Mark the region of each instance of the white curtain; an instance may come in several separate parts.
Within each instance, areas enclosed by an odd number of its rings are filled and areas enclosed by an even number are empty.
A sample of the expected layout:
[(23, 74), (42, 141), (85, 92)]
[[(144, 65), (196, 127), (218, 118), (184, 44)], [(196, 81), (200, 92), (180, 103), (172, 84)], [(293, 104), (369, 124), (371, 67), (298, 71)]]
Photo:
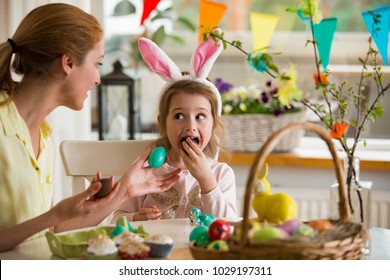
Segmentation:
[[(56, 154), (53, 180), (54, 184), (54, 194), (53, 199), (55, 204), (62, 199), (71, 195), (71, 183), (70, 178), (65, 175), (59, 152), (59, 146), (61, 142), (66, 139), (90, 139), (91, 135), (91, 103), (89, 97), (84, 104), (84, 108), (80, 111), (73, 111), (64, 107), (58, 108), (49, 116), (49, 120), (53, 128), (53, 137)], [(30, 11), (36, 7), (45, 4), (59, 2), (68, 3), (79, 7), (85, 11), (90, 13), (90, 0), (76, 0), (60, 1), (38, 0), (0, 0), (0, 34), (1, 42), (5, 41), (12, 36), (22, 18)]]

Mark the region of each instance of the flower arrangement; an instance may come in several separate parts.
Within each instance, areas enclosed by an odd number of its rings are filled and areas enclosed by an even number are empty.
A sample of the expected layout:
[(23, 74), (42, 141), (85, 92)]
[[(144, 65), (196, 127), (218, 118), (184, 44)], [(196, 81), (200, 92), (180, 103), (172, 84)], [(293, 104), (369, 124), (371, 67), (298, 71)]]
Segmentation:
[(280, 94), (278, 84), (271, 80), (268, 80), (262, 88), (260, 85), (253, 84), (248, 86), (237, 86), (235, 87), (231, 84), (224, 81), (219, 77), (215, 81), (216, 86), (221, 93), (222, 103), (222, 114), (229, 114), (233, 115), (246, 114), (273, 114), (275, 117), (285, 113), (299, 112), (301, 109), (290, 102), (286, 106), (281, 99), (284, 96)]
[[(342, 150), (345, 154), (348, 162), (345, 176), (348, 189), (348, 196), (350, 205), (352, 212), (354, 211), (351, 202), (351, 186), (353, 183), (359, 186), (354, 168), (352, 163), (354, 159), (359, 142), (366, 143), (362, 138), (363, 133), (366, 129), (368, 121), (374, 122), (378, 117), (382, 116), (384, 109), (381, 103), (382, 98), (390, 92), (390, 83), (385, 84), (383, 80), (383, 74), (380, 67), (377, 62), (377, 57), (379, 52), (372, 47), (372, 36), (368, 41), (369, 45), (365, 58), (359, 58), (362, 68), (359, 82), (355, 89), (345, 81), (338, 85), (331, 82), (332, 76), (330, 71), (324, 67), (318, 53), (317, 46), (318, 43), (314, 31), (314, 25), (323, 20), (319, 9), (318, 0), (301, 0), (299, 4), (295, 7), (286, 9), (289, 12), (294, 12), (302, 19), (310, 23), (312, 39), (307, 41), (306, 45), (312, 45), (314, 52), (314, 59), (316, 71), (313, 75), (314, 82), (313, 85), (317, 93), (324, 98), (326, 104), (317, 104), (312, 102), (306, 98), (302, 98), (298, 95), (290, 93), (279, 93), (279, 95), (285, 94), (282, 104), (287, 105), (293, 101), (298, 101), (314, 113), (329, 131), (331, 138), (338, 142)], [(227, 44), (236, 48), (245, 54), (249, 65), (259, 73), (266, 73), (279, 82), (288, 82), (293, 84), (295, 77), (285, 73), (280, 73), (276, 65), (273, 64), (271, 55), (264, 53), (259, 50), (249, 53), (245, 52), (240, 41), (234, 41), (230, 42), (224, 39), (224, 34), (213, 33), (206, 30), (204, 37), (220, 38), (224, 43), (225, 49)], [(365, 82), (371, 78), (376, 83), (376, 92), (371, 101), (363, 94)], [(369, 15), (373, 17), (373, 32), (378, 31), (380, 27), (381, 16), (373, 11), (368, 11)], [(349, 127), (355, 128), (351, 140), (346, 136), (346, 132)], [(338, 111), (333, 111), (332, 102), (338, 103)], [(364, 106), (361, 106), (362, 102), (366, 102)], [(354, 112), (351, 118), (350, 111)], [(359, 197), (361, 207), (361, 197)]]

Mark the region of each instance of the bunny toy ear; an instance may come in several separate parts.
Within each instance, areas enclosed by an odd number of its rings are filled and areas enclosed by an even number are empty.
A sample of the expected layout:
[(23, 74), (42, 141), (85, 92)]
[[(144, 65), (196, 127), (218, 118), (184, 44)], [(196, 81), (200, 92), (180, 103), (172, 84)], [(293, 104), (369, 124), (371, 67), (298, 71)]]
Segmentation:
[[(218, 114), (220, 115), (222, 111), (222, 105), (221, 96), (218, 90), (213, 83), (207, 80), (208, 74), (209, 74), (214, 63), (223, 49), (222, 41), (220, 39), (216, 44), (213, 39), (209, 37), (207, 41), (200, 43), (196, 49), (191, 59), (190, 66), (190, 75), (196, 78), (203, 83), (209, 86), (211, 90), (215, 93), (218, 103)], [(215, 33), (221, 34), (221, 30), (217, 28), (212, 31)]]
[[(222, 43), (221, 39), (216, 43), (210, 36), (207, 41), (204, 41), (199, 44), (193, 55), (191, 59), (190, 67), (190, 71), (191, 75), (200, 79), (206, 79), (214, 63), (223, 49)], [(213, 32), (216, 33), (221, 34), (221, 29), (214, 29)]]
[(176, 80), (182, 77), (181, 71), (178, 67), (168, 56), (165, 52), (161, 49), (152, 41), (146, 38), (140, 38), (138, 41), (139, 50), (144, 61), (149, 66), (151, 70), (158, 74), (163, 80), (168, 81)]

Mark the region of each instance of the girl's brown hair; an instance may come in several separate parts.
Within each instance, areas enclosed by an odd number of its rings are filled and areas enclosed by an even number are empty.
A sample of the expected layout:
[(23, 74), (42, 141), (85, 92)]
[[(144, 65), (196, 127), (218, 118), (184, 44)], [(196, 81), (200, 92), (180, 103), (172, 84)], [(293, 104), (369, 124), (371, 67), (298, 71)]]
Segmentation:
[(16, 45), (16, 51), (12, 48), (10, 43), (6, 41), (0, 44), (0, 88), (8, 91), (9, 96), (12, 96), (15, 83), (12, 78), (11, 73), (11, 59), (14, 50), (15, 56), (12, 64), (12, 68), (17, 74), (24, 75), (28, 75), (44, 79), (50, 78), (53, 68), (53, 62), (64, 54), (67, 54), (73, 58), (76, 64), (82, 64), (86, 55), (94, 46), (98, 42), (102, 39), (102, 28), (96, 18), (80, 9), (72, 5), (61, 3), (53, 3), (38, 7), (31, 11), (21, 22), (11, 39)]
[(208, 99), (211, 105), (211, 112), (214, 120), (213, 131), (212, 135), (208, 144), (205, 148), (204, 153), (211, 158), (215, 158), (221, 148), (224, 130), (217, 108), (218, 108), (218, 101), (214, 92), (206, 85), (197, 81), (189, 79), (185, 79), (174, 82), (162, 94), (159, 105), (159, 115), (160, 121), (159, 126), (160, 138), (156, 142), (156, 146), (164, 146), (168, 151), (171, 147), (167, 135), (166, 121), (168, 116), (170, 103), (173, 96), (182, 93), (200, 95)]

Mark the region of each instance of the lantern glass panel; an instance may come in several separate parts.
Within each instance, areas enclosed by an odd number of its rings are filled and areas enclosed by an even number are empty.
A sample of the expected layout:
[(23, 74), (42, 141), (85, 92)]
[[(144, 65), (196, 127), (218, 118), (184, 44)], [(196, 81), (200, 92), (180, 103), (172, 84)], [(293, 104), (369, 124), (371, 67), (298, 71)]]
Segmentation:
[(102, 117), (103, 125), (103, 138), (106, 140), (122, 140), (129, 139), (128, 125), (129, 115), (129, 102), (128, 85), (104, 85), (103, 88), (103, 103), (102, 109), (103, 119)]

